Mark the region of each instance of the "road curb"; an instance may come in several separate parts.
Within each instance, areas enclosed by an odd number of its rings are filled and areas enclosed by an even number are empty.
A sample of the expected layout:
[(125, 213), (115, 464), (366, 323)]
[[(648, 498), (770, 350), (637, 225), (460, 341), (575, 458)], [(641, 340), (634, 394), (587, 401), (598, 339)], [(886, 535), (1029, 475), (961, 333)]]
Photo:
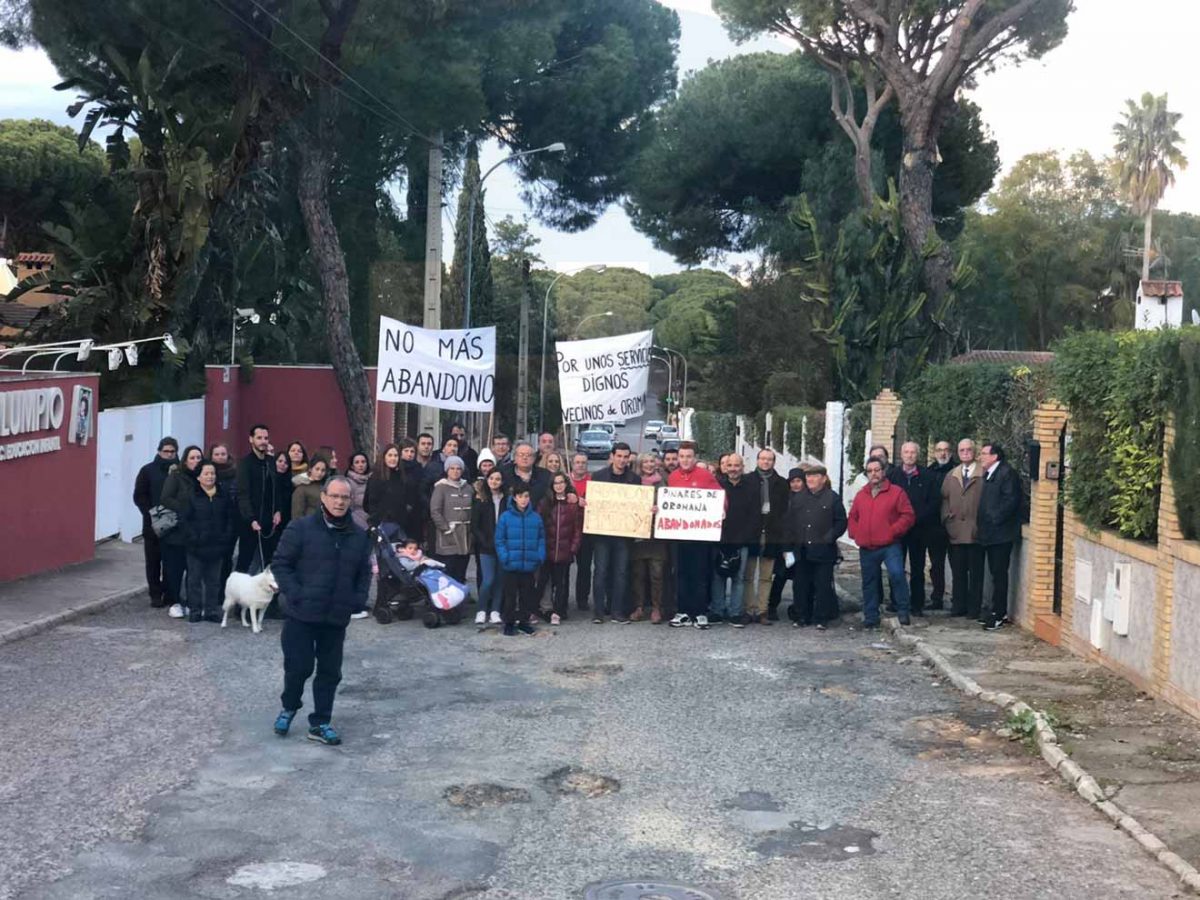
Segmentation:
[(4, 631), (0, 632), (0, 646), (15, 642), (79, 618), (97, 613), (147, 595), (147, 588), (143, 586), (119, 591), (101, 598), (45, 616)]
[(913, 649), (962, 692), (1016, 714), (1030, 712), (1034, 720), (1034, 740), (1044, 761), (1081, 797), (1139, 844), (1145, 851), (1177, 876), (1185, 887), (1200, 894), (1200, 871), (1168, 848), (1166, 844), (1113, 801), (1107, 799), (1098, 783), (1062, 749), (1043, 712), (1032, 707), (1007, 693), (986, 690), (950, 663), (942, 653), (921, 638), (911, 634), (893, 617), (884, 620), (885, 626), (898, 642)]

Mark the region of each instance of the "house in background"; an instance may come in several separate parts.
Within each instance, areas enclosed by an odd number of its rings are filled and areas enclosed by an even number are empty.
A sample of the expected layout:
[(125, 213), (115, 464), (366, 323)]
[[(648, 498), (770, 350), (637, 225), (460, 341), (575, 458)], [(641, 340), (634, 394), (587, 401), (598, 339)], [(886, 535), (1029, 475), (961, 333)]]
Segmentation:
[(56, 293), (43, 286), (23, 293), (13, 301), (7, 299), (22, 281), (32, 276), (53, 273), (56, 268), (56, 259), (53, 253), (39, 252), (26, 252), (17, 254), (14, 268), (8, 260), (0, 259), (0, 345), (9, 346), (21, 342), (47, 324), (52, 317), (62, 312), (62, 305), (69, 299), (69, 295)]

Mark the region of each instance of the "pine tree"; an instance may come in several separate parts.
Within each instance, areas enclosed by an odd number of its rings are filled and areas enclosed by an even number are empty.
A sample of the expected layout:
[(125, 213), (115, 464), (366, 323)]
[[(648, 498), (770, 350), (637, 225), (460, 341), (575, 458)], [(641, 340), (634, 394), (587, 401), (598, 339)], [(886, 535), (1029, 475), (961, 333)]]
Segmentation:
[[(481, 182), (477, 143), (471, 142), (468, 148), (463, 182), (459, 197), (455, 234), (455, 245), (452, 274), (449, 280), (450, 288), (443, 307), (443, 328), (461, 328), (465, 306), (465, 284), (467, 249), (468, 221), (471, 196)], [(496, 324), (496, 314), (490, 250), (487, 235), (486, 215), (484, 209), (485, 191), (479, 190), (476, 203), (473, 236), (471, 311), (472, 325), (487, 326)]]

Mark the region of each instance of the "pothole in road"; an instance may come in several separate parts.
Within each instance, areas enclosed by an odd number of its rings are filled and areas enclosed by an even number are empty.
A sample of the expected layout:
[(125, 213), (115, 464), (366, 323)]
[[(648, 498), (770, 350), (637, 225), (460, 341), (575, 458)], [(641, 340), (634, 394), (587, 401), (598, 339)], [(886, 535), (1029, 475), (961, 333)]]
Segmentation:
[(521, 788), (513, 788), (487, 783), (480, 784), (452, 785), (443, 790), (443, 797), (453, 806), (461, 808), (474, 809), (518, 803), (530, 802), (530, 792)]
[(623, 666), (619, 664), (607, 663), (603, 664), (583, 664), (558, 666), (552, 670), (556, 673), (570, 677), (585, 678), (599, 678), (613, 676), (623, 672)]
[(793, 858), (817, 862), (831, 862), (842, 861), (859, 856), (872, 855), (876, 852), (873, 843), (878, 834), (869, 830), (835, 824), (823, 827), (801, 821), (791, 822), (789, 830), (772, 832), (759, 842), (756, 849), (765, 856)]
[(588, 798), (593, 798), (620, 791), (620, 783), (617, 779), (592, 773), (575, 766), (566, 766), (555, 770), (541, 780), (550, 791), (562, 794), (578, 794)]
[(776, 812), (782, 809), (781, 804), (768, 793), (756, 791), (741, 791), (732, 798), (722, 802), (722, 806), (727, 809), (733, 809), (745, 811), (753, 811)]
[(595, 883), (584, 888), (583, 900), (717, 900), (717, 895), (709, 891), (691, 886), (654, 879), (627, 879)]
[(226, 879), (227, 883), (234, 886), (251, 888), (268, 891), (309, 883), (324, 878), (327, 873), (323, 867), (315, 864), (283, 861), (250, 864), (242, 866)]

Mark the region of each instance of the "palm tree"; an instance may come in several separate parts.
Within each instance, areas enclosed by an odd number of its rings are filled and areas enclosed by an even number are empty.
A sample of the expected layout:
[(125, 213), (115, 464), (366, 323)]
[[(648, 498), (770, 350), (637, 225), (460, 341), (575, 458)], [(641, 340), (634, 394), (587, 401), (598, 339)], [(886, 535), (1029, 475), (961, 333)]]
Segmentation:
[(1152, 224), (1152, 215), (1165, 192), (1175, 181), (1174, 169), (1186, 169), (1187, 159), (1177, 145), (1184, 143), (1175, 126), (1183, 114), (1170, 112), (1167, 108), (1167, 93), (1156, 97), (1147, 91), (1142, 97), (1140, 106), (1128, 99), (1124, 120), (1114, 125), (1117, 178), (1119, 185), (1129, 201), (1134, 212), (1144, 219), (1142, 280), (1149, 279)]

